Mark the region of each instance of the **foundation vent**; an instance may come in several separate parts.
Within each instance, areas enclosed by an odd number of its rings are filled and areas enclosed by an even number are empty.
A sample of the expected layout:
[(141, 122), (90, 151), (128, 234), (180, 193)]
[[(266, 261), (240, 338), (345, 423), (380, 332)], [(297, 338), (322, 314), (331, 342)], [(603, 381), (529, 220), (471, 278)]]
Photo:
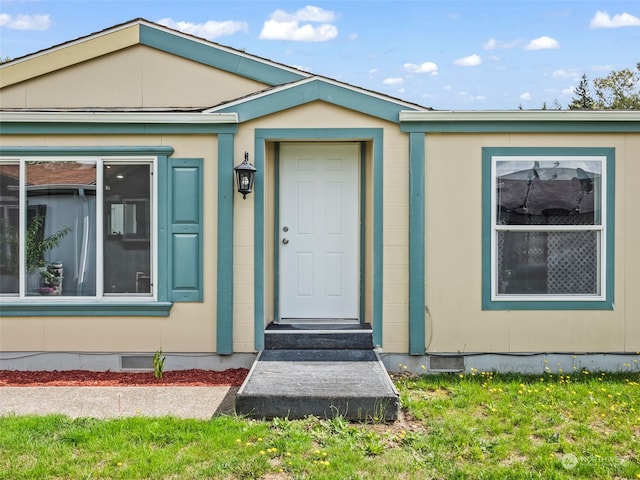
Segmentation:
[(429, 357), (429, 370), (437, 372), (457, 372), (464, 371), (465, 367), (464, 357), (456, 355), (446, 356), (433, 356)]
[(121, 358), (121, 370), (153, 370), (153, 355), (122, 355)]

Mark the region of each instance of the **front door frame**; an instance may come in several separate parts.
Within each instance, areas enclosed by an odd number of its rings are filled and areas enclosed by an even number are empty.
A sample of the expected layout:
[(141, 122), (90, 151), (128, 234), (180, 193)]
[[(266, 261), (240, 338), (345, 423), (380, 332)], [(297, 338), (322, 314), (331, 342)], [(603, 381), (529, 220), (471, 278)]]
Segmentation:
[[(383, 246), (383, 128), (343, 129), (326, 128), (328, 129), (303, 128), (301, 129), (256, 129), (254, 140), (254, 165), (257, 170), (254, 186), (254, 341), (256, 350), (262, 350), (264, 346), (264, 329), (267, 316), (265, 305), (265, 264), (265, 218), (266, 188), (265, 184), (266, 152), (267, 142), (303, 141), (301, 140), (329, 142), (361, 141), (361, 176), (366, 168), (364, 142), (371, 142), (373, 149), (371, 153), (372, 167), (372, 213), (370, 217), (373, 221), (372, 273), (369, 279), (363, 279), (364, 251), (361, 251), (361, 297), (364, 291), (364, 284), (368, 281), (372, 282), (372, 312), (371, 317), (374, 345), (382, 347)], [(364, 302), (360, 300), (360, 319), (364, 322)], [(365, 219), (364, 214), (365, 202), (361, 201), (361, 218)], [(363, 183), (361, 195), (365, 195)], [(279, 318), (276, 310), (274, 318)], [(361, 242), (365, 238), (361, 233)]]

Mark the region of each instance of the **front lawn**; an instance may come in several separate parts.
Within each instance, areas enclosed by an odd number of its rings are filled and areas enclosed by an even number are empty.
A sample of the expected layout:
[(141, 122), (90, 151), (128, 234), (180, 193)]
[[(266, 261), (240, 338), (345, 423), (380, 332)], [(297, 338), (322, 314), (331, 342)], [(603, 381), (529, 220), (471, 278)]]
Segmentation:
[(164, 418), (133, 418), (113, 420), (71, 419), (60, 416), (36, 417), (0, 417), (0, 479), (78, 479), (85, 478), (134, 479), (139, 478), (290, 479), (499, 479), (640, 479), (640, 373), (601, 374), (583, 371), (569, 375), (548, 373), (540, 376), (501, 375), (475, 371), (468, 375), (401, 376), (394, 379), (402, 397), (403, 415), (396, 424), (352, 424), (341, 418), (323, 419), (256, 421), (226, 415), (205, 421)]

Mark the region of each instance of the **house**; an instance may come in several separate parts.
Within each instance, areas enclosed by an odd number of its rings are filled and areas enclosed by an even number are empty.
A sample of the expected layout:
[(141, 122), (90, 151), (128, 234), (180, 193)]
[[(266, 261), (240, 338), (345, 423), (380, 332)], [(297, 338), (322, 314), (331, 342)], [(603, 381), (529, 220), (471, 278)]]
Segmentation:
[[(353, 321), (372, 324), (373, 338), (389, 370), (454, 371), (471, 369), (541, 371), (548, 365), (605, 369), (640, 368), (640, 215), (640, 112), (594, 111), (439, 111), (306, 72), (138, 19), (2, 64), (0, 72), (0, 290), (0, 369), (124, 369), (144, 366), (158, 349), (167, 356), (167, 369), (247, 367), (264, 345), (265, 326), (286, 319)], [(236, 191), (234, 168), (246, 159), (256, 170), (252, 191), (244, 197)], [(31, 259), (34, 244), (42, 254)]]

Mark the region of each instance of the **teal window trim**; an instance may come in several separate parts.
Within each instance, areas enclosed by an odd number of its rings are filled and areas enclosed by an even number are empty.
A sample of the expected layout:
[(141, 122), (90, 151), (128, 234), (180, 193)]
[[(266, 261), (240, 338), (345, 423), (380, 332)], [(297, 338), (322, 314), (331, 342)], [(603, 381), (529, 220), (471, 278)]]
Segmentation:
[[(482, 310), (614, 310), (614, 289), (615, 257), (614, 253), (615, 227), (615, 148), (577, 147), (482, 147)], [(558, 156), (597, 156), (606, 158), (606, 228), (604, 232), (606, 240), (605, 263), (606, 279), (604, 300), (532, 300), (528, 301), (504, 300), (492, 300), (491, 249), (491, 238), (494, 232), (491, 223), (492, 201), (492, 161), (495, 156), (537, 156), (541, 157)]]
[(216, 352), (222, 355), (233, 354), (233, 317), (234, 313), (233, 302), (233, 285), (234, 281), (233, 270), (233, 261), (234, 229), (233, 214), (235, 194), (234, 180), (234, 134), (220, 134), (218, 138), (218, 203), (217, 207), (218, 217), (217, 282), (216, 340)]
[[(81, 316), (85, 317), (106, 316), (168, 316), (173, 304), (169, 299), (167, 268), (165, 262), (158, 262), (158, 274), (157, 301), (117, 301), (111, 302), (104, 300), (45, 302), (12, 301), (10, 297), (3, 297), (0, 308), (0, 317), (53, 316)], [(157, 255), (161, 258), (167, 258), (168, 252), (167, 238), (168, 218), (162, 213), (167, 211), (168, 170), (169, 156), (175, 151), (169, 146), (100, 147), (96, 146), (86, 147), (10, 147), (0, 146), (0, 157), (25, 157), (44, 156), (55, 157), (98, 156), (102, 157), (115, 156), (157, 156), (158, 193), (157, 191), (158, 211), (157, 225), (158, 233)]]
[(356, 141), (372, 141), (373, 145), (373, 264), (373, 329), (374, 345), (382, 346), (383, 241), (383, 129), (341, 129), (337, 128), (317, 129), (300, 128), (302, 129), (256, 129), (254, 143), (254, 165), (257, 169), (254, 186), (254, 292), (254, 337), (255, 347), (258, 351), (264, 348), (264, 323), (265, 319), (264, 290), (265, 254), (264, 250), (265, 226), (265, 189), (264, 180), (266, 141), (314, 140), (339, 141), (351, 140)]
[(409, 263), (409, 354), (414, 355), (423, 355), (426, 349), (425, 332), (425, 184), (425, 135), (421, 133), (411, 133), (409, 137)]

